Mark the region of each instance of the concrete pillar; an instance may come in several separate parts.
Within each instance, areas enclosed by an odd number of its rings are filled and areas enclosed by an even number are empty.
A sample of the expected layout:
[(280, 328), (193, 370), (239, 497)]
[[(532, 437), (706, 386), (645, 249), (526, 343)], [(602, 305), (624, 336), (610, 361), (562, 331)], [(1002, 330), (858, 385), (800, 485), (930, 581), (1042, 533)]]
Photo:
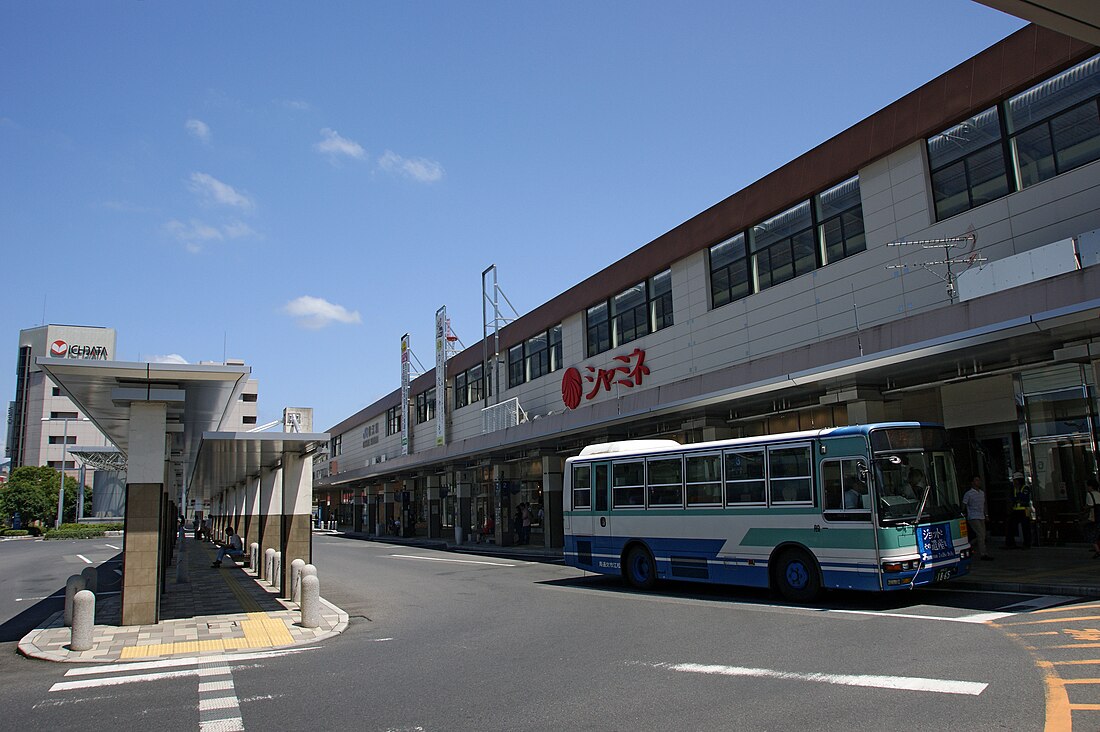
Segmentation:
[(321, 620), (319, 585), (317, 574), (304, 574), (301, 581), (301, 600), (300, 604), (301, 614), (301, 619), (300, 623), (303, 628), (318, 628)]
[(456, 526), (462, 528), (463, 541), (468, 541), (480, 531), (480, 527), (475, 525), (472, 513), (473, 475), (467, 471), (456, 471), (453, 475), (452, 484), (456, 497)]
[(74, 651), (83, 651), (90, 650), (93, 645), (95, 606), (95, 596), (90, 590), (81, 590), (74, 595), (70, 648)]
[(513, 525), (513, 517), (514, 513), (513, 498), (507, 486), (508, 478), (504, 465), (492, 465), (493, 484), (492, 482), (493, 494), (491, 498), (495, 524), (495, 541), (498, 546), (511, 546), (514, 542), (515, 527)]
[(352, 531), (358, 533), (363, 531), (363, 489), (360, 487), (356, 487), (353, 493), (353, 520)]
[(442, 538), (442, 520), (441, 511), (442, 507), (441, 492), (441, 476), (435, 475), (426, 476), (426, 495), (428, 503), (428, 518), (427, 537), (433, 539)]
[(386, 483), (383, 487), (383, 534), (388, 536), (393, 521), (396, 515), (395, 504), (395, 496), (399, 486), (395, 483)]
[(128, 459), (121, 601), (121, 621), (124, 626), (156, 623), (159, 618), (161, 529), (164, 506), (165, 443), (166, 404), (162, 402), (133, 402), (131, 406), (128, 427)]
[(279, 550), (281, 543), (281, 469), (261, 471), (260, 481), (259, 500), (260, 507), (258, 540), (261, 557), (266, 554), (267, 549)]
[(282, 576), (279, 580), (280, 596), (286, 597), (290, 585), (288, 576), (293, 559), (301, 559), (307, 563), (312, 563), (312, 531), (310, 523), (311, 515), (312, 483), (312, 456), (295, 453), (284, 453), (282, 473), (282, 525), (281, 538)]
[(563, 482), (564, 462), (563, 458), (552, 456), (542, 456), (543, 518), (542, 530), (544, 546), (548, 548), (563, 546), (564, 539), (563, 518)]
[[(242, 541), (246, 546), (254, 542), (258, 543), (259, 527), (258, 519), (260, 512), (259, 508), (260, 494), (260, 475), (257, 473), (247, 479), (244, 492), (245, 496), (244, 518), (242, 529)], [(256, 569), (254, 565), (252, 569)]]
[(73, 621), (74, 603), (75, 594), (85, 589), (85, 578), (81, 575), (72, 575), (67, 580), (65, 590), (65, 594), (63, 610), (63, 621), (66, 626), (71, 626)]

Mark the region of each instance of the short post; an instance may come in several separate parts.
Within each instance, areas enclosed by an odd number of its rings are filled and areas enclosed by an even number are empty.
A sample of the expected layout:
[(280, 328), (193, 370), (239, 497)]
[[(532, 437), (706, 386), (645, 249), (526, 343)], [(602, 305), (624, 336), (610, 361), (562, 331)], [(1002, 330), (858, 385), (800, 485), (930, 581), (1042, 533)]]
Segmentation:
[(305, 561), (300, 558), (296, 558), (291, 563), (291, 600), (296, 603), (300, 603), (301, 593), (301, 575), (302, 569), (305, 565)]
[(66, 582), (64, 610), (64, 624), (71, 627), (73, 614), (73, 603), (75, 595), (80, 591), (85, 589), (85, 582), (83, 576), (79, 575), (71, 575)]
[(277, 589), (281, 589), (282, 556), (281, 551), (275, 551), (273, 558), (273, 569), (270, 581), (271, 586)]
[(73, 601), (73, 609), (71, 629), (71, 638), (70, 649), (76, 651), (83, 651), (90, 650), (93, 645), (93, 635), (95, 611), (95, 595), (87, 589), (82, 589), (75, 594)]
[(249, 567), (258, 577), (260, 574), (260, 568), (259, 563), (260, 553), (259, 544), (255, 542), (250, 544), (250, 558)]
[(319, 628), (321, 618), (320, 607), (319, 581), (315, 573), (313, 574), (303, 574), (301, 585), (301, 626), (305, 628)]
[(85, 568), (81, 571), (81, 575), (84, 579), (84, 587), (94, 594), (98, 591), (97, 587), (98, 583), (98, 573), (95, 567), (90, 566)]
[(275, 550), (274, 548), (267, 548), (264, 553), (264, 574), (260, 577), (270, 582), (271, 580)]

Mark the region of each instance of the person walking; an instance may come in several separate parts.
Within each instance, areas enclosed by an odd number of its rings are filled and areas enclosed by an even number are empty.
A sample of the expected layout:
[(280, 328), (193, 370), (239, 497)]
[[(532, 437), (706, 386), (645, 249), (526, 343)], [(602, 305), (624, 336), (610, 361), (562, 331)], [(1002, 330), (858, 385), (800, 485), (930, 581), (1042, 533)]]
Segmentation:
[(988, 511), (981, 476), (974, 475), (971, 479), (969, 488), (961, 498), (966, 509), (966, 517), (969, 535), (978, 555), (983, 560), (992, 560), (993, 558), (987, 551), (987, 529)]
[(1024, 474), (1020, 471), (1016, 471), (1012, 477), (1012, 489), (1006, 534), (1006, 548), (1015, 550), (1017, 530), (1022, 531), (1023, 549), (1030, 549), (1032, 544), (1031, 521), (1034, 512), (1030, 487), (1026, 484)]
[(223, 559), (228, 556), (239, 556), (243, 554), (243, 546), (241, 538), (235, 531), (233, 526), (226, 527), (226, 532), (228, 539), (225, 545), (220, 548), (214, 561), (210, 567), (215, 568), (220, 567)]
[(522, 514), (521, 526), (522, 530), (522, 544), (526, 545), (530, 545), (532, 519), (530, 507), (527, 503), (521, 504)]

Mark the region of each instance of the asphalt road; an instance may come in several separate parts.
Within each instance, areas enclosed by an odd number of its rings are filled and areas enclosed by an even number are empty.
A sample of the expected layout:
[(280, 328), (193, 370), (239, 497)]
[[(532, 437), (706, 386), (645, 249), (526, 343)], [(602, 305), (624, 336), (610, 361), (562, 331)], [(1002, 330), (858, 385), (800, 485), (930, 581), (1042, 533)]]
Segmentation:
[[(652, 594), (629, 591), (618, 582), (562, 566), (317, 536), (313, 547), (323, 595), (348, 612), (352, 620), (343, 635), (291, 654), (246, 655), (222, 664), (216, 693), (192, 665), (90, 669), (23, 660), (10, 651), (0, 656), (0, 707), (27, 729), (198, 730), (202, 711), (224, 694), (235, 695), (246, 729), (423, 731), (442, 730), (943, 730), (1043, 730), (1047, 722), (1047, 683), (1041, 663), (1062, 653), (1090, 653), (1035, 646), (1027, 632), (1057, 633), (1059, 624), (1014, 626), (1055, 617), (1072, 606), (1074, 599), (988, 593), (925, 591), (885, 596), (834, 593), (810, 608), (779, 603), (767, 593), (684, 585), (664, 586)], [(0, 543), (0, 583), (19, 580), (7, 576), (10, 567), (38, 567), (9, 556), (9, 543)], [(1075, 710), (1072, 718), (1077, 729), (1100, 729), (1100, 718)], [(1081, 683), (1073, 702), (1100, 701), (1100, 693)]]

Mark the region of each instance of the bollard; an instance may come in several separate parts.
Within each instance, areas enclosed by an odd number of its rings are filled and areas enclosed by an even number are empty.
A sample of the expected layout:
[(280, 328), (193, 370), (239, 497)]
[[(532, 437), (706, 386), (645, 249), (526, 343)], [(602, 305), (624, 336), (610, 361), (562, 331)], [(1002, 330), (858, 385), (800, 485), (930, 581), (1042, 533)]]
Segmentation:
[(299, 558), (295, 558), (291, 563), (291, 588), (292, 586), (291, 600), (296, 603), (300, 603), (301, 592), (300, 594), (301, 587), (300, 582), (302, 569), (305, 565), (305, 561)]
[(84, 579), (85, 588), (94, 594), (97, 592), (98, 578), (98, 573), (95, 567), (88, 566), (81, 571), (81, 575)]
[(281, 551), (276, 551), (273, 557), (273, 569), (270, 581), (271, 586), (277, 590), (281, 590), (282, 556)]
[(321, 618), (320, 607), (319, 580), (315, 574), (304, 574), (302, 578), (301, 595), (301, 626), (305, 628), (319, 628)]
[(260, 578), (267, 580), (270, 584), (271, 580), (273, 567), (275, 548), (267, 548), (264, 553), (264, 573)]
[(71, 638), (70, 649), (76, 651), (86, 651), (91, 649), (93, 645), (93, 636), (95, 612), (95, 595), (90, 591), (85, 589), (77, 592), (74, 597), (71, 630)]
[(260, 573), (259, 560), (260, 555), (259, 544), (255, 542), (250, 544), (250, 558), (249, 567), (252, 571), (258, 577)]
[(75, 594), (85, 588), (84, 578), (80, 575), (71, 575), (66, 582), (64, 610), (64, 623), (67, 627), (72, 625), (73, 607), (73, 601)]

